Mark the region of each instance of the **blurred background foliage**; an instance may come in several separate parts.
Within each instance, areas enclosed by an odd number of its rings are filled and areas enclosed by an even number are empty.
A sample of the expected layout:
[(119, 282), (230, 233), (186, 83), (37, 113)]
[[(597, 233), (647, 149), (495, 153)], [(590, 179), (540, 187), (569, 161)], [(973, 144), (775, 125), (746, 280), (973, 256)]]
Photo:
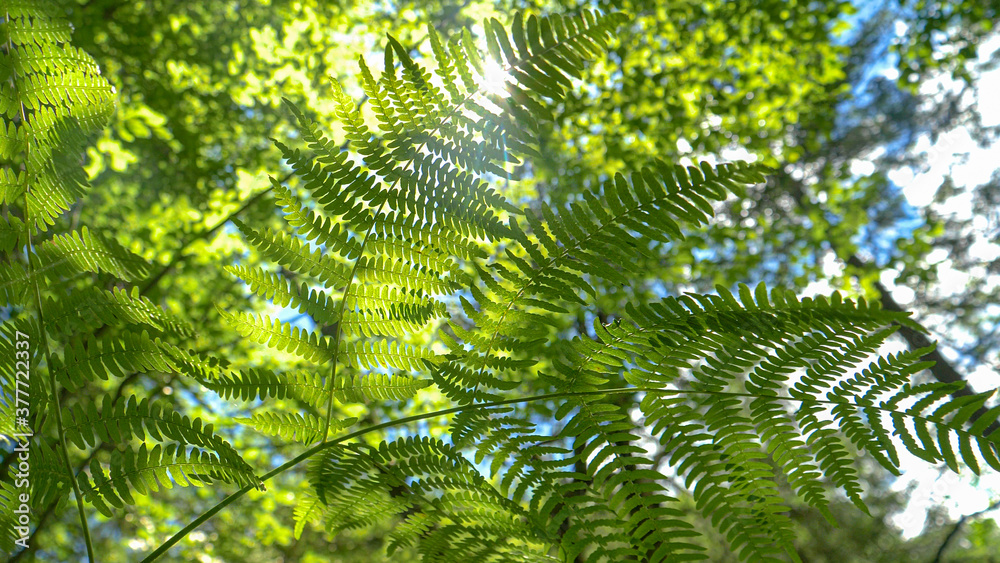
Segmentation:
[[(731, 200), (711, 226), (662, 247), (632, 287), (602, 287), (596, 315), (605, 320), (630, 301), (759, 280), (804, 291), (829, 285), (914, 311), (941, 342), (937, 376), (978, 374), (999, 383), (1000, 252), (983, 252), (1000, 237), (1000, 177), (995, 173), (973, 186), (945, 175), (927, 203), (915, 206), (890, 171), (926, 167), (932, 142), (960, 129), (982, 147), (994, 144), (998, 125), (982, 119), (979, 103), (1000, 93), (984, 91), (979, 78), (996, 65), (997, 1), (943, 1), (509, 0), (182, 2), (162, 0), (58, 0), (75, 29), (73, 43), (95, 57), (118, 92), (118, 109), (111, 124), (88, 152), (86, 169), (95, 187), (62, 221), (114, 233), (121, 242), (167, 270), (141, 287), (147, 296), (195, 324), (199, 334), (183, 346), (249, 365), (279, 366), (291, 361), (243, 340), (220, 322), (215, 306), (231, 309), (266, 306), (247, 297), (244, 287), (222, 266), (256, 261), (227, 220), (237, 214), (248, 223), (279, 225), (279, 215), (268, 194), (267, 174), (282, 178), (288, 173), (270, 139), (295, 138), (282, 95), (309, 109), (338, 138), (331, 101), (331, 76), (351, 89), (359, 53), (380, 64), (376, 54), (388, 31), (417, 54), (427, 53), (426, 22), (445, 34), (525, 7), (543, 14), (571, 12), (584, 6), (627, 11), (634, 17), (604, 61), (591, 65), (574, 94), (558, 107), (556, 125), (543, 132), (544, 161), (524, 164), (503, 188), (515, 202), (567, 201), (621, 169), (635, 168), (651, 159), (758, 159), (778, 169), (773, 178), (744, 201)], [(894, 491), (887, 476), (871, 467), (867, 477), (874, 518), (864, 517), (846, 502), (834, 508), (841, 527), (833, 530), (818, 514), (795, 507), (801, 530), (798, 550), (805, 561), (996, 561), (1000, 532), (988, 513), (956, 522), (940, 508), (929, 511), (922, 534), (906, 540), (888, 518), (905, 508), (908, 493)], [(302, 491), (302, 477), (291, 471), (186, 537), (169, 561), (380, 561), (385, 530), (368, 530), (328, 537), (311, 529), (295, 540), (293, 509)], [(104, 561), (134, 561), (222, 497), (221, 489), (175, 489), (139, 501), (115, 521), (93, 516), (95, 540)], [(271, 468), (299, 450), (262, 437), (231, 420), (247, 411), (219, 401), (196, 384), (151, 373), (106, 385), (145, 389), (148, 394), (185, 404), (184, 411), (217, 422), (252, 465)], [(72, 511), (53, 506), (43, 516), (29, 549), (12, 560), (69, 561), (80, 552)], [(344, 413), (371, 421), (446, 404), (430, 390), (411, 402)], [(593, 317), (581, 310), (563, 332), (587, 334)], [(736, 561), (721, 541), (710, 546), (715, 561)], [(70, 404), (87, 401), (108, 389), (90, 389), (66, 399)], [(691, 505), (691, 522), (708, 529)], [(955, 213), (955, 197), (968, 208)], [(993, 39), (992, 56), (981, 47)]]

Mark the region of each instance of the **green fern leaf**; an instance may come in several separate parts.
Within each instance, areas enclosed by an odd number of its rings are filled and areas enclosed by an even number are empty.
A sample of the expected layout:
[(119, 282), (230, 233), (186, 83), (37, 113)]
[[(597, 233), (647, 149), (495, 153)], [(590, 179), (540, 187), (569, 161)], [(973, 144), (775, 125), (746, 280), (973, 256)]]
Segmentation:
[(320, 375), (306, 372), (290, 372), (278, 374), (266, 370), (252, 369), (235, 373), (222, 375), (217, 378), (202, 380), (204, 385), (217, 393), (224, 399), (232, 399), (237, 398), (244, 401), (251, 401), (268, 398), (282, 399), (291, 398), (298, 399), (316, 408), (320, 408), (327, 391)]
[(155, 445), (150, 449), (143, 443), (136, 451), (131, 447), (113, 452), (109, 466), (106, 470), (95, 458), (91, 463), (89, 476), (82, 472), (76, 477), (86, 500), (107, 517), (113, 516), (112, 507), (119, 508), (136, 503), (133, 493), (149, 495), (162, 489), (172, 489), (173, 485), (202, 487), (220, 481), (244, 486), (255, 483), (242, 470), (219, 458), (216, 454), (196, 448), (188, 449), (177, 444)]
[(339, 287), (345, 284), (347, 280), (347, 272), (343, 266), (318, 250), (311, 250), (304, 244), (297, 239), (286, 234), (265, 229), (261, 231), (255, 230), (234, 218), (233, 222), (243, 233), (249, 242), (255, 246), (264, 257), (291, 270), (315, 277), (321, 281), (327, 288), (334, 287)]
[(332, 387), (335, 399), (343, 403), (355, 403), (376, 400), (404, 400), (414, 396), (416, 392), (430, 384), (428, 380), (414, 378), (400, 374), (390, 375), (375, 373), (371, 373), (364, 375), (344, 376), (338, 375), (334, 381)]
[[(322, 420), (308, 413), (301, 414), (295, 413), (288, 414), (284, 413), (266, 412), (262, 413), (254, 413), (251, 418), (237, 418), (236, 420), (252, 427), (256, 430), (274, 436), (278, 436), (285, 439), (294, 440), (307, 445), (313, 443), (322, 437), (324, 432), (324, 424)], [(342, 420), (337, 420), (331, 426), (331, 431), (338, 431), (350, 427), (358, 421), (355, 417)]]
[(71, 390), (75, 390), (94, 380), (107, 380), (109, 376), (125, 377), (134, 372), (146, 372), (150, 371), (173, 372), (177, 371), (177, 366), (171, 353), (165, 349), (159, 339), (151, 338), (146, 331), (139, 333), (125, 333), (119, 336), (97, 339), (91, 336), (84, 345), (83, 341), (75, 339), (64, 349), (62, 362), (53, 357), (54, 365), (49, 367), (58, 373), (59, 382)]
[(266, 315), (256, 315), (249, 313), (230, 313), (219, 308), (220, 315), (244, 336), (250, 338), (259, 343), (269, 345), (273, 348), (295, 354), (309, 361), (320, 363), (333, 359), (334, 355), (333, 347), (328, 338), (302, 329), (277, 320), (272, 320)]
[(202, 423), (201, 419), (191, 419), (176, 412), (167, 406), (151, 402), (147, 399), (137, 400), (135, 396), (115, 402), (110, 395), (105, 395), (99, 412), (92, 402), (85, 408), (79, 405), (67, 409), (63, 419), (68, 422), (64, 427), (66, 439), (81, 449), (97, 446), (101, 442), (121, 444), (135, 439), (144, 441), (148, 438), (161, 442), (172, 441), (185, 446), (189, 445), (212, 451), (222, 460), (234, 468), (240, 468), (243, 481), (259, 483), (252, 469), (229, 443), (214, 432), (212, 425)]
[(5, 2), (7, 23), (4, 28), (4, 43), (11, 46), (0, 55), (0, 67), (7, 69), (8, 79), (0, 87), (0, 114), (4, 115), (0, 145), (4, 200), (24, 206), (32, 231), (45, 230), (84, 193), (88, 181), (79, 164), (79, 156), (86, 145), (88, 135), (104, 125), (114, 109), (114, 91), (90, 56), (68, 45), (71, 27), (58, 11), (49, 6), (36, 3)]

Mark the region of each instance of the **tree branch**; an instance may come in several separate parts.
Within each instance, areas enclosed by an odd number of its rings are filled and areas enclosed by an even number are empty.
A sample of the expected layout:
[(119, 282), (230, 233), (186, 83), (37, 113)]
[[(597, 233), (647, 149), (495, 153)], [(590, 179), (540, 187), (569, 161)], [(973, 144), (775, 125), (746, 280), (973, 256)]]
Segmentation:
[(1000, 507), (1000, 499), (991, 503), (986, 509), (970, 514), (962, 516), (955, 524), (952, 529), (947, 535), (937, 551), (934, 558), (931, 563), (941, 563), (943, 555), (950, 542), (957, 534), (965, 522), (969, 519), (973, 519), (985, 513)]

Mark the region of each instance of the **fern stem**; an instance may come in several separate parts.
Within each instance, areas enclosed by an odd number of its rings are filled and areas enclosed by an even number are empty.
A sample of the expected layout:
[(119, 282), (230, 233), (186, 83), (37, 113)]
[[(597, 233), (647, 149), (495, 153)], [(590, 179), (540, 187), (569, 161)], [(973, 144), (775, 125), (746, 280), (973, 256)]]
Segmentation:
[[(97, 561), (94, 555), (94, 550), (82, 494), (69, 458), (68, 448), (66, 440), (57, 380), (46, 337), (40, 290), (36, 279), (33, 284), (34, 288), (35, 303), (38, 310), (40, 341), (42, 349), (48, 368), (52, 405), (55, 411), (61, 455), (67, 473), (72, 486), (82, 527), (89, 560), (93, 563)], [(28, 247), (30, 252), (31, 244), (29, 227)], [(29, 256), (29, 266), (31, 261)]]
[(374, 230), (375, 222), (374, 217), (378, 216), (387, 202), (383, 202), (373, 216), (372, 224), (366, 233), (359, 248), (359, 252), (350, 272), (338, 310), (336, 317), (334, 348), (329, 386), (329, 393), (327, 403), (327, 410), (321, 444), (326, 443), (329, 435), (333, 412), (333, 403), (335, 392), (335, 381), (342, 333), (341, 326), (349, 293), (352, 286), (367, 243)]
[[(83, 531), (88, 556), (90, 563), (96, 563), (97, 560), (94, 555), (94, 550), (82, 494), (69, 458), (61, 407), (58, 383), (48, 344), (42, 307), (42, 303), (38, 280), (34, 278), (33, 285), (35, 302), (38, 313), (40, 344), (48, 367), (48, 371), (52, 404), (55, 413), (61, 456), (72, 486)], [(29, 276), (31, 276), (31, 261), (32, 246), (30, 223), (27, 229)]]

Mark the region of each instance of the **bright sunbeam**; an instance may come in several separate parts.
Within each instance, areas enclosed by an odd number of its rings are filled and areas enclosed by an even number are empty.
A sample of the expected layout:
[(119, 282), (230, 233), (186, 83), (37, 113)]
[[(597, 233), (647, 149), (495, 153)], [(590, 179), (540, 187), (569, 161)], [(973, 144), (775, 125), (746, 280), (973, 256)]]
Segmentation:
[(480, 84), (487, 94), (503, 97), (510, 96), (505, 87), (511, 76), (504, 70), (502, 66), (492, 59), (487, 59), (484, 63), (484, 72)]

